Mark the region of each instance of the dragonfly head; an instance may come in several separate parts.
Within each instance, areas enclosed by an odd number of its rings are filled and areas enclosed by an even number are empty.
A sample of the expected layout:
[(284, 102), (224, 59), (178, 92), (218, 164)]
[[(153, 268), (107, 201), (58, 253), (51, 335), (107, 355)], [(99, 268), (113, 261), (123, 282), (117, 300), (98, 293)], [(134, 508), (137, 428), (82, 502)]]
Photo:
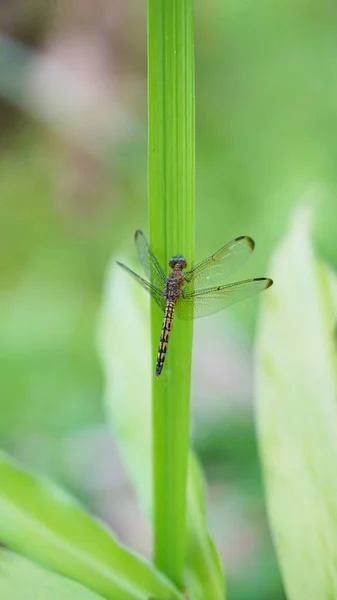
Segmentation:
[(179, 270), (185, 269), (187, 266), (187, 262), (185, 258), (183, 256), (179, 255), (174, 255), (176, 256), (171, 257), (169, 261), (169, 267), (173, 269), (176, 268)]

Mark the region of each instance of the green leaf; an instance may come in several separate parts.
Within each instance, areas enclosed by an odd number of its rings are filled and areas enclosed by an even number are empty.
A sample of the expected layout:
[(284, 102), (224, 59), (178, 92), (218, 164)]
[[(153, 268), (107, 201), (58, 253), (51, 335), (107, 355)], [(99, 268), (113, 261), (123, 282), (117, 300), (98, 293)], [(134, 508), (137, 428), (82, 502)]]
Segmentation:
[[(151, 468), (152, 436), (151, 423), (151, 361), (148, 299), (138, 285), (124, 276), (118, 266), (112, 265), (107, 280), (105, 302), (102, 311), (99, 330), (99, 342), (106, 380), (105, 401), (107, 412), (125, 467), (148, 516), (152, 519)], [(187, 549), (184, 572), (185, 584), (188, 593), (193, 600), (224, 600), (224, 580), (223, 571), (217, 551), (208, 533), (205, 518), (203, 481), (196, 459), (190, 455), (189, 461), (187, 507)]]
[(77, 581), (107, 598), (113, 600), (144, 600), (151, 596), (176, 599), (180, 598), (180, 594), (167, 580), (146, 561), (132, 553), (120, 544), (105, 527), (86, 513), (72, 497), (51, 483), (35, 477), (16, 464), (2, 452), (0, 458), (0, 540), (10, 548), (57, 572)]
[(26, 559), (4, 549), (0, 549), (0, 600), (53, 600), (57, 599), (68, 600), (101, 600), (104, 598), (89, 590), (80, 584), (70, 580), (62, 576), (50, 572)]
[(260, 323), (257, 357), (256, 397), (258, 432), (270, 523), (287, 594), (288, 600), (325, 600), (337, 597), (337, 474), (336, 379), (337, 369), (336, 358), (337, 280), (332, 272), (315, 261), (309, 234), (309, 211), (302, 209), (297, 211), (291, 229), (275, 253), (268, 269), (275, 281), (274, 286), (263, 296)]

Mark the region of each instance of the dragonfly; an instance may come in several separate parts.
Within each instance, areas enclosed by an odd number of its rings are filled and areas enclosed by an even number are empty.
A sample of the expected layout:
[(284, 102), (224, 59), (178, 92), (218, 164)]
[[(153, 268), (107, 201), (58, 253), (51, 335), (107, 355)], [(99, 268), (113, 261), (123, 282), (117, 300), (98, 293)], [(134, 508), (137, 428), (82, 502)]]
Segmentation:
[(156, 377), (160, 377), (164, 364), (174, 316), (184, 320), (202, 317), (222, 310), (237, 302), (244, 300), (270, 287), (273, 283), (272, 279), (264, 277), (256, 278), (226, 284), (220, 283), (245, 263), (254, 249), (256, 243), (248, 236), (237, 237), (187, 271), (187, 261), (184, 256), (178, 254), (171, 257), (168, 264), (171, 270), (166, 276), (165, 271), (151, 248), (149, 243), (141, 229), (135, 233), (135, 243), (140, 262), (148, 281), (117, 260), (117, 263), (139, 283), (151, 296), (163, 311), (164, 316), (160, 338), (155, 373)]

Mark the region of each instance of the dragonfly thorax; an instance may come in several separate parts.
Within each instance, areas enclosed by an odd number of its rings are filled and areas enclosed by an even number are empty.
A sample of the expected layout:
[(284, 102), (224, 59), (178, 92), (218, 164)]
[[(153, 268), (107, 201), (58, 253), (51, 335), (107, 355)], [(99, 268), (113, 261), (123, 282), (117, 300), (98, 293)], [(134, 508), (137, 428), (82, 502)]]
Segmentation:
[(185, 258), (181, 255), (174, 255), (176, 256), (171, 257), (169, 261), (169, 267), (173, 269), (180, 270), (185, 269), (187, 266), (187, 262)]
[(174, 303), (178, 300), (181, 295), (182, 288), (184, 280), (184, 275), (180, 269), (173, 268), (173, 269), (169, 274), (166, 280), (164, 292), (164, 296), (165, 296), (168, 302), (172, 302)]

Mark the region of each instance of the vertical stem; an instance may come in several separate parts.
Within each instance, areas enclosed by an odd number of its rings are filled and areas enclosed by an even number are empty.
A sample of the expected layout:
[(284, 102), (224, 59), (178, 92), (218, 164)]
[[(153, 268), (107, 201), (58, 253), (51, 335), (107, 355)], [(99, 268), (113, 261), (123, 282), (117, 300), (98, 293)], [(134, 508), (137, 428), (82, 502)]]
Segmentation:
[[(163, 264), (167, 265), (169, 257), (178, 253), (184, 255), (190, 263), (193, 257), (194, 247), (195, 130), (194, 89), (193, 0), (148, 0), (148, 82), (149, 140), (148, 144), (149, 168), (149, 208), (151, 244)], [(153, 380), (153, 442), (154, 556), (155, 564), (177, 585), (182, 589), (186, 539), (186, 487), (189, 440), (189, 416), (192, 327), (192, 321), (180, 321), (175, 317), (166, 360), (161, 378)], [(154, 369), (162, 319), (159, 309), (152, 304), (151, 315)]]

